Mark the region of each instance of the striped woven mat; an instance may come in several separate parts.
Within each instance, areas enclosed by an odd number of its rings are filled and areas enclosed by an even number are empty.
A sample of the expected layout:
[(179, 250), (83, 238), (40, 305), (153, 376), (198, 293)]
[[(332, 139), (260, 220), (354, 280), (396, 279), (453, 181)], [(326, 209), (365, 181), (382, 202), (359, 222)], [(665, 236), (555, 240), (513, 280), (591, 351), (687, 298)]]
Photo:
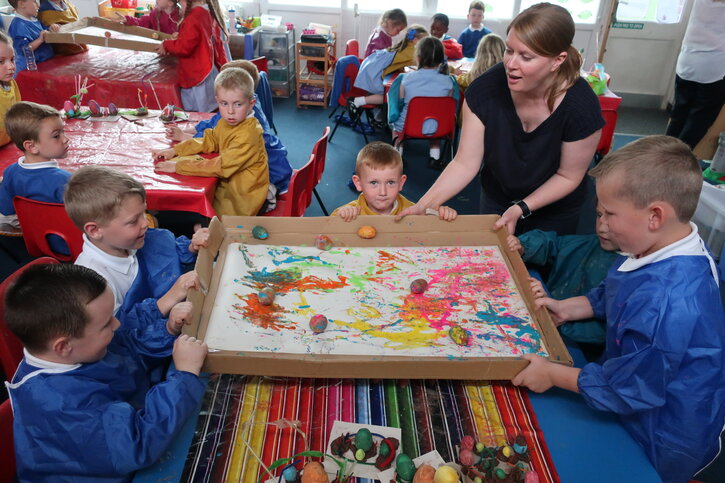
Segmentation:
[[(413, 458), (436, 449), (446, 462), (456, 460), (456, 447), (463, 435), (471, 435), (488, 446), (497, 446), (512, 441), (517, 434), (522, 434), (527, 440), (532, 463), (542, 483), (560, 481), (526, 393), (511, 385), (476, 381), (415, 380), (367, 380), (272, 378), (226, 375), (213, 375), (210, 380), (184, 470), (182, 481), (197, 482), (212, 482), (223, 481), (254, 483), (262, 473), (259, 458), (267, 466), (277, 459), (289, 457), (306, 449), (304, 434), (310, 450), (325, 451), (333, 422), (337, 420), (402, 428), (402, 450)], [(295, 422), (300, 431), (293, 430), (287, 422)]]

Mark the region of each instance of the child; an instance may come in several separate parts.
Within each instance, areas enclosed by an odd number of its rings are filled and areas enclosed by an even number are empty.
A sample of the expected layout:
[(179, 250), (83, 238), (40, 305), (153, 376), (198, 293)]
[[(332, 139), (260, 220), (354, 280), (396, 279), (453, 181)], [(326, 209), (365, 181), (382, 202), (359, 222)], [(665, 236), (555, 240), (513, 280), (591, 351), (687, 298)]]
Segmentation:
[(120, 18), (120, 22), (126, 25), (133, 25), (163, 32), (168, 34), (172, 34), (178, 32), (178, 25), (181, 19), (181, 10), (178, 3), (179, 0), (157, 0), (155, 7), (147, 14), (140, 17), (124, 16), (117, 13)]
[[(270, 190), (274, 191), (274, 195), (286, 193), (293, 170), (287, 158), (287, 150), (270, 126), (260, 104), (256, 101), (253, 106), (254, 117), (258, 120), (263, 130), (263, 136), (268, 160), (270, 183)], [(166, 130), (167, 137), (175, 141), (183, 141), (188, 139), (203, 137), (206, 129), (213, 129), (222, 117), (219, 112), (210, 119), (199, 122), (196, 126), (183, 130), (176, 126), (172, 126)], [(222, 70), (232, 67), (241, 68), (248, 72), (252, 78), (255, 92), (257, 91), (259, 80), (259, 73), (256, 66), (248, 60), (235, 60), (223, 65)], [(271, 210), (270, 204), (275, 201), (273, 196), (271, 200), (268, 192), (267, 208)]]
[(469, 6), (467, 18), (470, 23), (468, 27), (463, 30), (457, 41), (463, 46), (463, 56), (471, 58), (475, 56), (477, 47), (482, 38), (491, 32), (491, 30), (483, 26), (485, 6), (480, 0), (474, 0)]
[(472, 82), (491, 67), (503, 61), (503, 57), (505, 49), (505, 41), (499, 36), (493, 33), (485, 36), (478, 45), (474, 61), (469, 72), (461, 74), (457, 71), (457, 82), (460, 87), (465, 90)]
[[(269, 183), (269, 173), (262, 128), (253, 115), (253, 107), (255, 103), (253, 79), (245, 70), (238, 68), (228, 68), (221, 72), (215, 81), (216, 97), (222, 118), (214, 128), (205, 130), (203, 139), (191, 139), (178, 144), (172, 148), (151, 153), (155, 160), (163, 160), (156, 165), (156, 171), (199, 176), (214, 176), (220, 178), (213, 206), (218, 215), (254, 216), (259, 212), (265, 202)], [(199, 153), (220, 153), (216, 157), (209, 159), (187, 156)], [(184, 156), (178, 160), (162, 161), (175, 156)]]
[(11, 41), (4, 33), (0, 32), (0, 146), (4, 146), (10, 142), (10, 138), (5, 129), (5, 123), (4, 119), (7, 111), (12, 105), (21, 100), (21, 95), (17, 84), (14, 80), (15, 71), (16, 71), (14, 50)]
[[(66, 157), (70, 142), (64, 133), (64, 127), (60, 112), (49, 106), (24, 101), (14, 104), (5, 115), (5, 128), (10, 139), (24, 154), (16, 163), (6, 167), (0, 187), (0, 214), (7, 216), (6, 223), (18, 227), (13, 201), (14, 196), (21, 196), (35, 200), (62, 204), (64, 189), (71, 174), (59, 168), (57, 160)], [(61, 254), (69, 254), (68, 246), (58, 237), (51, 237), (49, 242), (52, 249)]]
[[(50, 59), (53, 55), (53, 50), (51, 46), (45, 43), (44, 38), (46, 29), (37, 18), (39, 6), (36, 0), (9, 0), (10, 5), (14, 8), (16, 14), (8, 29), (8, 35), (12, 40), (15, 52), (16, 73), (26, 69), (29, 63), (39, 63)], [(59, 31), (60, 25), (52, 24), (46, 28), (54, 32)], [(32, 54), (33, 58), (28, 60), (26, 55)]]
[(85, 166), (74, 173), (69, 181), (65, 194), (65, 208), (74, 224), (85, 234), (83, 248), (75, 263), (93, 269), (106, 279), (115, 298), (114, 312), (123, 323), (134, 323), (139, 319), (165, 319), (175, 305), (185, 299), (190, 288), (198, 288), (198, 276), (194, 271), (181, 275), (182, 265), (194, 262), (199, 248), (208, 244), (208, 229), (202, 229), (196, 232), (191, 241), (183, 236), (175, 238), (171, 232), (161, 229), (148, 229), (144, 188), (138, 181), (127, 175), (109, 168), (97, 166)]
[[(53, 24), (62, 25), (78, 21), (79, 17), (78, 13), (74, 5), (67, 0), (42, 0), (38, 13), (38, 18), (43, 25), (51, 25)], [(55, 54), (62, 55), (71, 55), (83, 52), (88, 50), (87, 46), (83, 44), (53, 44), (52, 47)]]
[(384, 12), (379, 21), (379, 26), (374, 29), (368, 41), (364, 57), (366, 57), (378, 50), (386, 49), (392, 46), (392, 38), (399, 34), (407, 25), (407, 18), (404, 12), (400, 9), (396, 8)]
[(602, 212), (601, 222), (622, 251), (630, 254), (617, 260), (602, 283), (586, 295), (559, 301), (544, 297), (537, 300), (536, 305), (547, 307), (557, 324), (594, 316), (607, 319), (606, 347), (602, 364), (590, 363), (579, 369), (553, 363), (535, 355), (523, 356), (531, 363), (511, 381), (540, 393), (554, 385), (582, 393), (587, 404), (596, 409), (616, 412), (627, 430), (642, 447), (665, 482), (685, 482), (712, 460), (719, 450), (718, 438), (725, 422), (725, 318), (719, 292), (717, 267), (690, 219), (696, 208), (702, 184), (701, 170), (689, 148), (679, 140), (664, 136), (650, 136), (636, 141), (610, 154), (589, 173), (598, 180), (596, 189)]
[(447, 15), (441, 13), (437, 13), (432, 17), (430, 30), (431, 36), (436, 38), (442, 41), (444, 47), (445, 57), (449, 60), (455, 60), (463, 57), (462, 50), (462, 46), (451, 36), (447, 34), (449, 27), (449, 19)]
[(215, 109), (214, 94), (214, 81), (222, 65), (228, 62), (227, 54), (222, 44), (221, 35), (226, 32), (219, 5), (217, 0), (179, 0), (184, 13), (179, 28), (178, 37), (163, 41), (157, 49), (158, 54), (172, 54), (179, 57), (178, 68), (182, 102), (186, 111), (210, 112)]
[(414, 54), (416, 45), (420, 39), (428, 36), (426, 29), (420, 25), (413, 25), (407, 30), (404, 38), (394, 46), (387, 49), (379, 50), (364, 59), (360, 67), (354, 86), (372, 94), (348, 99), (348, 104), (354, 113), (361, 106), (368, 104), (380, 105), (384, 103), (384, 90), (383, 79), (386, 75), (415, 64)]
[[(129, 481), (135, 471), (155, 463), (163, 456), (185, 422), (194, 414), (204, 394), (205, 385), (198, 377), (208, 349), (202, 341), (185, 335), (178, 337), (183, 320), (191, 314), (191, 304), (187, 302), (179, 313), (181, 324), (170, 324), (159, 321), (151, 327), (122, 326), (113, 315), (113, 295), (102, 276), (87, 268), (69, 264), (46, 264), (29, 267), (8, 290), (5, 302), (5, 322), (24, 345), (24, 356), (10, 384), (6, 382), (13, 409), (13, 432), (17, 463), (17, 475), (20, 481)], [(164, 378), (158, 377), (171, 354), (176, 369)]]
[[(360, 215), (397, 215), (404, 209), (414, 205), (400, 193), (407, 177), (403, 173), (403, 162), (398, 150), (386, 143), (376, 141), (368, 144), (362, 148), (357, 157), (355, 173), (352, 178), (355, 186), (360, 193), (358, 199), (334, 210), (331, 216), (339, 216), (348, 222), (354, 220)], [(438, 208), (439, 219), (453, 221), (457, 216), (457, 212), (450, 207), (442, 206)]]
[[(533, 230), (523, 234), (517, 239), (513, 234), (507, 237), (508, 246), (511, 251), (518, 251), (526, 263), (547, 269), (546, 285), (553, 297), (559, 299), (581, 295), (598, 286), (617, 257), (618, 246), (607, 231), (607, 226), (601, 222), (602, 208), (597, 206), (596, 235), (558, 235), (552, 231)], [(603, 320), (589, 319), (559, 326), (561, 333), (577, 343), (603, 345), (605, 341), (605, 325)]]
[[(443, 45), (439, 39), (432, 37), (424, 37), (416, 46), (416, 56), (418, 64), (418, 69), (403, 76), (399, 93), (399, 97), (405, 101), (398, 118), (393, 125), (393, 142), (402, 154), (402, 146), (399, 146), (399, 137), (402, 133), (410, 102), (415, 97), (446, 97), (451, 95), (454, 85), (452, 77), (447, 74), (448, 67), (445, 61)], [(440, 158), (440, 140), (430, 140), (430, 159), (437, 162)], [(436, 120), (430, 119), (423, 123), (423, 134), (433, 134), (437, 128)]]

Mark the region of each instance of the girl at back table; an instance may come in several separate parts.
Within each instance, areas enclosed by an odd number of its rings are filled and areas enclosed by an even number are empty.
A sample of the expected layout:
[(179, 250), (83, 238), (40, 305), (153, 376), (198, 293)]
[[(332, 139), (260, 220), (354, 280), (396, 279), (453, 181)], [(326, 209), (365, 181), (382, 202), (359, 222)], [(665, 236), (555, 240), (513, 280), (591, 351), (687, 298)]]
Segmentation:
[(392, 46), (393, 38), (407, 27), (407, 18), (405, 13), (400, 9), (396, 8), (383, 13), (379, 21), (379, 26), (374, 29), (368, 41), (364, 57), (366, 57), (378, 50), (386, 49)]
[(179, 57), (178, 71), (181, 94), (184, 109), (188, 111), (210, 112), (217, 107), (214, 92), (214, 81), (222, 65), (229, 61), (222, 40), (222, 34), (227, 35), (218, 0), (179, 0), (183, 15), (176, 38), (163, 41), (156, 51), (162, 54), (171, 54)]
[(157, 0), (155, 7), (147, 14), (140, 17), (128, 16), (124, 16), (116, 13), (121, 24), (138, 26), (171, 34), (178, 32), (178, 25), (181, 18), (181, 9), (179, 5), (179, 0)]

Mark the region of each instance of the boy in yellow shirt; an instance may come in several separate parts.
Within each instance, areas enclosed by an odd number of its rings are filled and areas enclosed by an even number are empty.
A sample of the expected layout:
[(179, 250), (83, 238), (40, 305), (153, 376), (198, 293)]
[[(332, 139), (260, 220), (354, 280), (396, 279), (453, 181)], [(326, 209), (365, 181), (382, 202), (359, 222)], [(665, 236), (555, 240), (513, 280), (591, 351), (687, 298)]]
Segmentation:
[[(334, 210), (331, 216), (340, 216), (346, 221), (352, 221), (360, 215), (396, 215), (406, 208), (415, 205), (400, 193), (407, 178), (403, 171), (403, 164), (401, 156), (395, 148), (387, 143), (377, 141), (368, 144), (359, 152), (356, 162), (356, 169), (352, 179), (357, 189), (361, 194), (357, 199)], [(439, 218), (448, 221), (454, 220), (457, 216), (457, 212), (450, 207), (442, 206), (438, 208)]]
[[(253, 107), (255, 103), (253, 80), (245, 70), (238, 68), (223, 69), (215, 80), (215, 95), (222, 118), (213, 129), (207, 129), (203, 138), (189, 139), (168, 149), (152, 152), (154, 159), (161, 161), (156, 164), (156, 171), (198, 176), (219, 177), (220, 181), (215, 193), (214, 208), (218, 215), (254, 216), (258, 213), (265, 201), (269, 183), (268, 159), (264, 143), (262, 127), (253, 115)], [(194, 155), (200, 153), (219, 153), (219, 155), (209, 159)]]

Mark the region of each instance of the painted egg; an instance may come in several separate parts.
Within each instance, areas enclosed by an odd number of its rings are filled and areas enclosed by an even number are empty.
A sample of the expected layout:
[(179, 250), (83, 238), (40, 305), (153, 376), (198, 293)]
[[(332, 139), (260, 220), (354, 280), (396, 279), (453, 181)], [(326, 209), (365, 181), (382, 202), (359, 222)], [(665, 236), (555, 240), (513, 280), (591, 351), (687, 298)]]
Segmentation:
[(485, 447), (483, 443), (479, 442), (475, 444), (475, 451), (477, 454), (481, 454), (483, 451)]
[(255, 239), (264, 240), (268, 238), (269, 237), (269, 233), (268, 232), (264, 227), (257, 225), (252, 228), (252, 235)]
[(169, 122), (174, 120), (175, 116), (175, 107), (172, 105), (166, 105), (164, 108), (160, 116), (160, 120)]
[(481, 460), (480, 456), (475, 454), (472, 450), (468, 449), (461, 449), (459, 455), (459, 460), (461, 465), (468, 466), (472, 466), (477, 464)]
[(513, 452), (513, 450), (508, 446), (504, 446), (502, 449), (502, 453), (506, 458), (510, 458), (512, 456)]
[(357, 433), (355, 437), (355, 446), (360, 449), (366, 452), (370, 450), (373, 444), (373, 438), (371, 432), (366, 428), (361, 428)]
[(153, 33), (152, 36), (153, 39), (158, 40), (159, 38), (159, 37), (158, 33)]
[(301, 479), (301, 483), (329, 483), (329, 478), (323, 467), (321, 463), (317, 462), (309, 462), (304, 466), (302, 475)]
[(475, 441), (473, 437), (469, 435), (466, 435), (461, 439), (460, 444), (461, 449), (467, 449), (472, 450), (475, 444)]
[(449, 336), (457, 345), (464, 346), (468, 345), (469, 341), (469, 332), (457, 325), (452, 327), (449, 331)]
[(315, 239), (315, 247), (321, 250), (325, 250), (326, 251), (331, 249), (333, 245), (332, 240), (328, 236), (324, 235), (317, 235)]
[(106, 31), (104, 34), (106, 38), (111, 38), (112, 35), (110, 31)]
[(414, 464), (411, 458), (405, 454), (401, 452), (396, 459), (396, 471), (398, 475), (402, 480), (409, 481), (413, 479), (416, 469)]
[(365, 451), (361, 449), (357, 449), (355, 453), (355, 459), (358, 461), (364, 461), (366, 452)]
[(380, 445), (379, 450), (379, 455), (383, 457), (387, 457), (390, 453), (391, 452), (391, 448), (387, 440), (383, 440)]
[(319, 334), (325, 331), (328, 324), (328, 320), (325, 316), (320, 314), (315, 314), (317, 315), (312, 316), (309, 323), (311, 329), (315, 334)]
[(282, 475), (285, 481), (290, 482), (296, 482), (297, 478), (298, 472), (295, 466), (290, 464), (283, 470)]
[(66, 112), (68, 116), (72, 116), (74, 113), (74, 107), (73, 103), (69, 100), (66, 100), (64, 103), (63, 108), (65, 112)]
[(539, 483), (539, 478), (537, 472), (533, 470), (532, 470), (525, 473), (525, 483)]
[(257, 295), (260, 304), (263, 305), (268, 306), (272, 304), (275, 298), (276, 292), (270, 287), (264, 287)]
[(527, 450), (527, 445), (526, 440), (522, 435), (518, 435), (515, 439), (513, 446), (514, 451), (518, 454), (524, 454)]
[(434, 483), (434, 477), (436, 472), (434, 468), (430, 465), (426, 464), (422, 464), (417, 470), (413, 479), (413, 483)]
[(358, 229), (357, 234), (360, 238), (367, 239), (371, 239), (375, 237), (377, 233), (376, 229), (372, 226), (366, 225), (367, 226), (363, 226)]
[(483, 483), (483, 480), (479, 477), (475, 477), (474, 479), (474, 483)]
[(94, 100), (90, 100), (88, 106), (92, 117), (98, 117), (102, 116), (101, 106), (100, 106), (98, 102)]
[(458, 483), (459, 479), (457, 472), (453, 468), (449, 466), (441, 466), (435, 471), (434, 482), (437, 483)]
[(427, 290), (428, 286), (428, 282), (424, 279), (417, 279), (412, 282), (411, 281), (410, 289), (412, 293), (417, 294), (421, 294), (425, 292)]
[(118, 110), (115, 104), (113, 103), (109, 103), (108, 108), (108, 115), (110, 116), (114, 116), (118, 115)]
[(139, 116), (143, 116), (148, 115), (148, 109), (145, 107), (143, 106), (136, 109), (136, 115)]

